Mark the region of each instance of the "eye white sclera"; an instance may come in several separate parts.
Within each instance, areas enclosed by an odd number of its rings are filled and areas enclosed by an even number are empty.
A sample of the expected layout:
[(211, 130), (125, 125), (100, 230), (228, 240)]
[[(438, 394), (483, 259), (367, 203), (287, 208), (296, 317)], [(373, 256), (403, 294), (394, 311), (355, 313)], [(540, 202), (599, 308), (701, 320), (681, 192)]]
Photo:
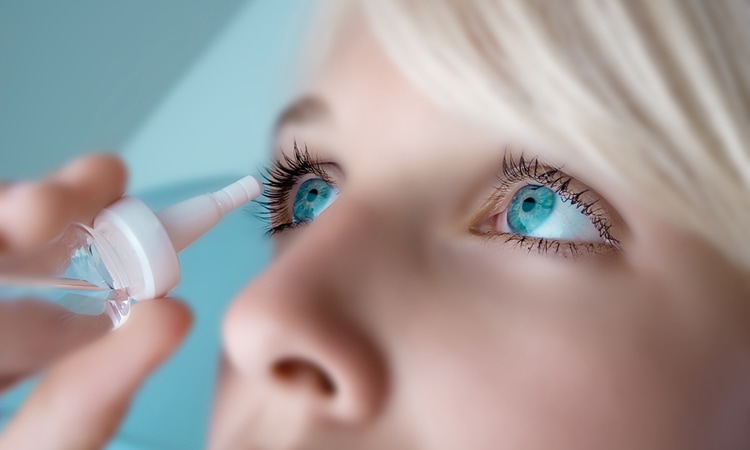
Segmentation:
[[(505, 213), (498, 217), (498, 228), (501, 232), (531, 237), (583, 243), (605, 242), (590, 217), (581, 211), (580, 206), (574, 204), (555, 192), (555, 202), (551, 213), (543, 222), (534, 228), (523, 233), (519, 233), (510, 229), (508, 214), (513, 214), (513, 208), (508, 208)], [(523, 194), (520, 190), (516, 195)], [(519, 200), (514, 197), (513, 202)]]

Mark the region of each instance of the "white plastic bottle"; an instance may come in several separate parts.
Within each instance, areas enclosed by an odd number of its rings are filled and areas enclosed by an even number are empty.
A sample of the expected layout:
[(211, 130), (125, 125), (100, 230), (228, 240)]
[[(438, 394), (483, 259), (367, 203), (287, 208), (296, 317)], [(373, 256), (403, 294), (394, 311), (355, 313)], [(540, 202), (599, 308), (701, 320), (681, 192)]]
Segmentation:
[(177, 254), (218, 223), (226, 213), (259, 196), (263, 190), (261, 185), (254, 177), (246, 177), (219, 191), (190, 199), (154, 213), (143, 202), (131, 197), (124, 197), (100, 212), (91, 226), (75, 223), (41, 251), (21, 258), (0, 259), (0, 387), (9, 380), (18, 379), (43, 367), (59, 356), (120, 326), (128, 319), (132, 303), (164, 296), (178, 284), (180, 272)]

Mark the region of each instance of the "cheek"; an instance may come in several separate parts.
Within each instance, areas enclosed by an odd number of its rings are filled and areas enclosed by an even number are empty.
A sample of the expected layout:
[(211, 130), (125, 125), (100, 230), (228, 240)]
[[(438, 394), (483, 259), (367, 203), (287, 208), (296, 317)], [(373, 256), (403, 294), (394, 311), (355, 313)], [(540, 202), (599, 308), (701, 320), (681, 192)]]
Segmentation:
[(479, 316), (465, 321), (454, 320), (450, 329), (426, 330), (421, 335), (437, 337), (428, 341), (415, 342), (408, 365), (412, 374), (421, 374), (403, 383), (403, 394), (409, 397), (413, 415), (423, 419), (413, 425), (430, 424), (421, 432), (426, 439), (437, 439), (430, 448), (462, 448), (497, 448), (499, 442), (503, 448), (559, 448), (559, 442), (569, 442), (569, 449), (610, 448), (606, 440), (617, 438), (632, 444), (636, 435), (652, 443), (665, 430), (674, 430), (676, 425), (667, 421), (676, 405), (670, 383), (674, 374), (660, 368), (661, 355), (644, 353), (634, 344), (605, 331), (572, 327), (538, 318), (533, 323), (522, 320), (504, 322), (502, 330), (483, 326), (488, 321)]
[(408, 316), (420, 318), (408, 325), (409, 334), (392, 345), (399, 349), (400, 393), (407, 417), (421, 417), (412, 425), (435, 448), (617, 448), (690, 448), (687, 443), (699, 438), (691, 433), (697, 430), (710, 440), (710, 417), (724, 407), (714, 400), (718, 397), (727, 399), (739, 384), (735, 378), (718, 393), (714, 387), (726, 383), (732, 351), (705, 351), (722, 340), (717, 331), (683, 322), (674, 309), (680, 302), (663, 290), (617, 266), (596, 271), (578, 266), (569, 270), (542, 263), (537, 259), (510, 258), (505, 262), (455, 254), (441, 260), (452, 262), (436, 270), (445, 275), (436, 278), (433, 295), (410, 295)]

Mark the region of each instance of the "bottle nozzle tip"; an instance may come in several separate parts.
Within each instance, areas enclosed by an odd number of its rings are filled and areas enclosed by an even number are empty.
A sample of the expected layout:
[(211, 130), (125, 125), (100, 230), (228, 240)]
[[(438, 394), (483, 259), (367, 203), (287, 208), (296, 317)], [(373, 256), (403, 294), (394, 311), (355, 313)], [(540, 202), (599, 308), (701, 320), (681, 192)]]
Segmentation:
[(256, 198), (261, 195), (263, 191), (263, 187), (259, 180), (252, 176), (246, 176), (218, 191), (213, 194), (221, 203), (221, 207), (224, 213), (228, 212)]
[(251, 176), (246, 176), (222, 189), (210, 194), (201, 195), (169, 207), (156, 214), (172, 243), (175, 251), (178, 252), (185, 248), (215, 225), (227, 213), (260, 196), (263, 191), (263, 186), (257, 179)]

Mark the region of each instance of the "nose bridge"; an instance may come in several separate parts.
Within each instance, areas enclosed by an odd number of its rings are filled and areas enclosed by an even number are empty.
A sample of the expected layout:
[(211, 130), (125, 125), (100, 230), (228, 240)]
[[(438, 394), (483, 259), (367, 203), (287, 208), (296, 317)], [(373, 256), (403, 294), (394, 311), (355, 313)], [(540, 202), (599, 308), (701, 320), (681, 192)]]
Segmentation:
[(327, 290), (330, 297), (334, 290), (338, 296), (351, 296), (349, 290), (354, 287), (359, 293), (375, 271), (380, 272), (384, 270), (393, 269), (404, 260), (397, 255), (405, 249), (402, 235), (382, 206), (363, 201), (356, 197), (340, 199), (313, 222), (305, 226), (287, 247), (279, 250), (273, 270), (288, 274), (294, 274), (296, 287)]
[(286, 395), (295, 390), (285, 388), (285, 380), (297, 378), (317, 379), (318, 393), (329, 414), (342, 420), (359, 422), (373, 415), (383, 400), (387, 382), (387, 373), (381, 348), (365, 322), (369, 319), (356, 307), (372, 294), (367, 278), (377, 266), (383, 267), (387, 254), (387, 230), (382, 229), (377, 209), (351, 199), (346, 202), (336, 203), (312, 223), (292, 232), (297, 234), (279, 253), (276, 259), (266, 271), (243, 291), (228, 312), (224, 327), (226, 349), (231, 364), (248, 378), (269, 380)]

